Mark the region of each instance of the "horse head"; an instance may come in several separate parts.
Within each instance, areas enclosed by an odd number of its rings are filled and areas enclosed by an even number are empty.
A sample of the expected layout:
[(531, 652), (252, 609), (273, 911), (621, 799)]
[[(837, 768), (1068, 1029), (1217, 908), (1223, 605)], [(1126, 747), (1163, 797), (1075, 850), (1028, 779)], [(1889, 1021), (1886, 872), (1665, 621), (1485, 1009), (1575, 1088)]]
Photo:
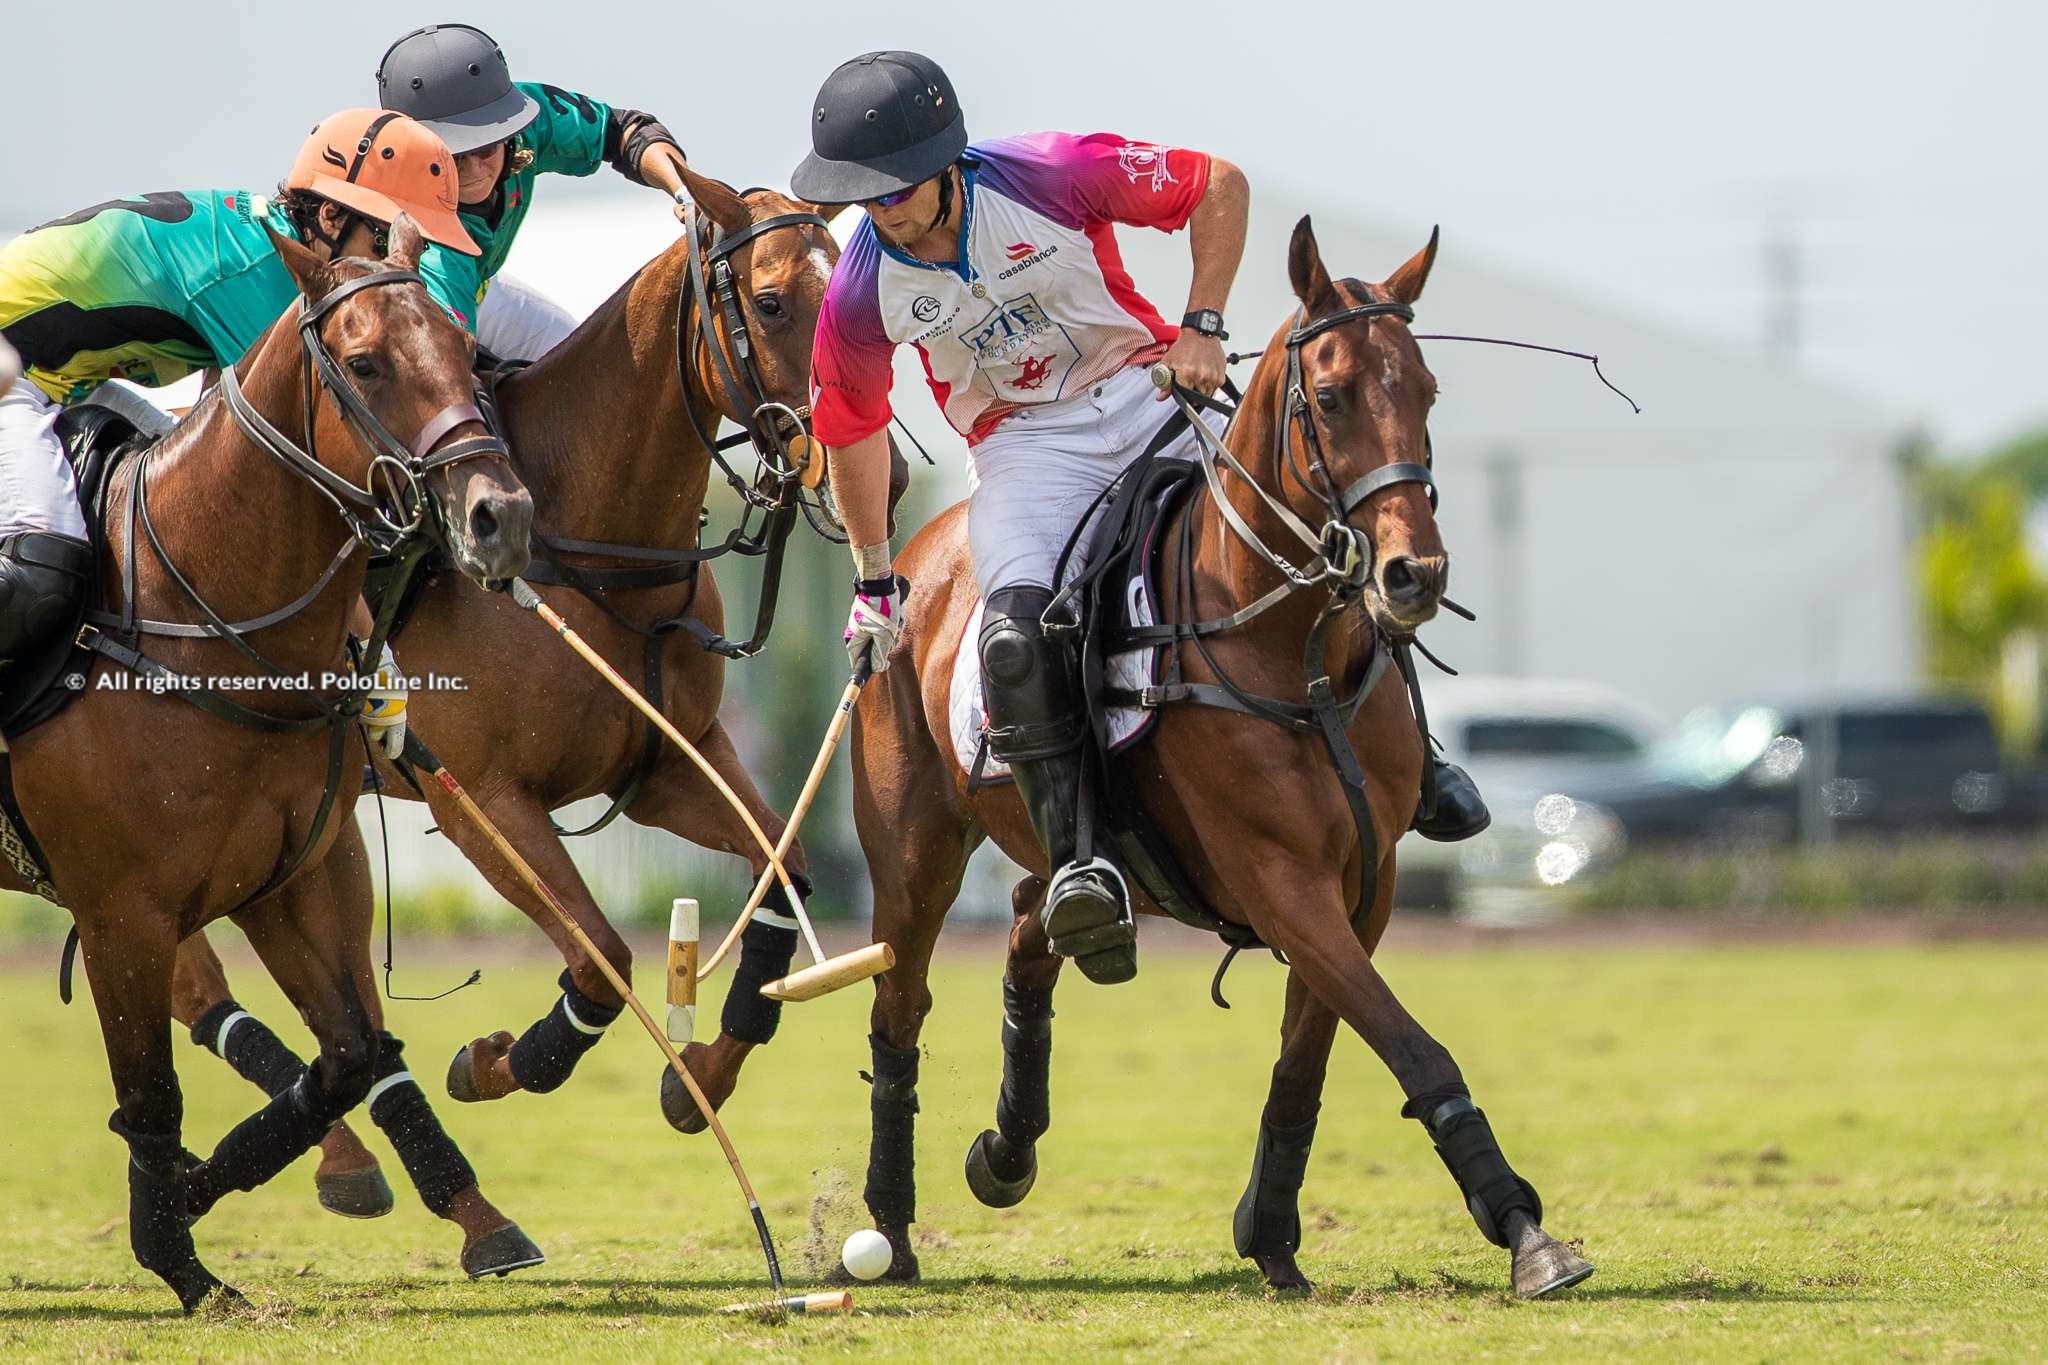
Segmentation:
[[(304, 339), (323, 380), (311, 454), (349, 482), (397, 504), (388, 515), (401, 522), (428, 509), (403, 505), (421, 489), (457, 562), (468, 576), (491, 588), (525, 570), (533, 501), (473, 404), (474, 341), (431, 298), (415, 276), (424, 239), (410, 219), (401, 214), (391, 228), (384, 260), (352, 258), (323, 262), (288, 237), (273, 240), (315, 319)], [(381, 276), (388, 287), (367, 286)]]

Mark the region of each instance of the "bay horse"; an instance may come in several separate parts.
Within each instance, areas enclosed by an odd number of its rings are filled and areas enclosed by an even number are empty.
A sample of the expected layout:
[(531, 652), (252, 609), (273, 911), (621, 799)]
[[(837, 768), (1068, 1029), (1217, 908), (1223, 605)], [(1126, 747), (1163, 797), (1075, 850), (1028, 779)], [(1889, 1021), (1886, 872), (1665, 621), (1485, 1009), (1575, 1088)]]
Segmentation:
[[(272, 327), (175, 430), (109, 475), (101, 564), (108, 608), (90, 613), (82, 641), (131, 673), (93, 666), (71, 705), (11, 741), (13, 793), (40, 855), (42, 879), (0, 868), (9, 885), (33, 890), (38, 879), (72, 912), (106, 1045), (118, 1107), (109, 1125), (129, 1146), (130, 1240), (137, 1262), (167, 1282), (186, 1312), (225, 1287), (198, 1259), (191, 1226), (229, 1191), (256, 1189), (302, 1153), (376, 1086), (391, 1089), (398, 1049), (385, 1046), (369, 959), (370, 888), (361, 839), (350, 814), (362, 777), (355, 741), (361, 696), (345, 651), (371, 545), (407, 558), (437, 535), (470, 579), (497, 585), (525, 568), (531, 500), (472, 402), (470, 341), (430, 299), (416, 272), (423, 237), (403, 215), (392, 227), (387, 259), (323, 262), (293, 240), (273, 239), (304, 300)], [(234, 919), (319, 1041), (319, 1059), (200, 1160), (185, 1150), (170, 1031), (173, 964), (180, 940), (221, 916)], [(385, 630), (378, 624), (366, 654), (373, 665)]]
[[(748, 491), (713, 446), (720, 417), (742, 426), (771, 464), (806, 418), (812, 332), (838, 248), (818, 207), (766, 190), (740, 191), (683, 167), (681, 173), (716, 235), (690, 230), (642, 269), (553, 351), (496, 385), (501, 427), (538, 506), (532, 583), (551, 583), (550, 603), (627, 677), (655, 681), (648, 695), (742, 798), (771, 840), (784, 828), (746, 773), (718, 716), (727, 660), (759, 648), (773, 603), (775, 550), (757, 540), (741, 552), (767, 554), (762, 611), (747, 645), (725, 642), (723, 604), (711, 563), (723, 546), (700, 547), (701, 515), (714, 467)], [(756, 877), (767, 863), (739, 817), (680, 753), (653, 742), (646, 724), (590, 670), (564, 659), (541, 625), (504, 598), (429, 579), (403, 628), (400, 652), (408, 671), (464, 678), (467, 689), (415, 694), (413, 721), (621, 974), (630, 974), (631, 950), (589, 893), (549, 813), (595, 795), (613, 798), (612, 812), (744, 859)], [(544, 930), (564, 957), (563, 993), (519, 1038), (497, 1031), (462, 1048), (449, 1069), (449, 1093), (468, 1102), (557, 1089), (623, 1005), (593, 963), (432, 781), (412, 786), (379, 755), (375, 761), (386, 792), (427, 800), (440, 826), (498, 891)], [(759, 918), (746, 932), (718, 1038), (684, 1053), (715, 1106), (731, 1091), (745, 1053), (774, 1035), (781, 1006), (758, 995), (758, 987), (787, 973), (797, 934)], [(381, 1186), (374, 1156), (341, 1124), (322, 1144), (321, 1202), (341, 1212), (387, 1210), (388, 1191), (364, 1209), (359, 1182)], [(177, 1005), (181, 1020), (234, 1006), (221, 963), (198, 936), (180, 954)], [(684, 1131), (701, 1131), (703, 1118), (664, 1086), (664, 1108)], [(796, 517), (793, 484), (786, 478), (769, 523)], [(892, 505), (908, 483), (907, 465), (892, 455)], [(799, 881), (806, 862), (799, 844), (784, 861)], [(788, 911), (779, 886), (762, 909)], [(405, 1134), (388, 1134), (405, 1157)]]
[[(1303, 1291), (1298, 1201), (1338, 1022), (1349, 1023), (1386, 1063), (1453, 1174), (1483, 1235), (1511, 1252), (1514, 1287), (1532, 1297), (1582, 1280), (1593, 1268), (1543, 1231), (1536, 1191), (1510, 1169), (1450, 1055), (1406, 1012), (1371, 960), (1391, 911), (1395, 846), (1419, 804), (1426, 743), (1387, 652), (1435, 615), (1449, 567), (1433, 514), (1425, 424), (1436, 386), (1406, 325), (1434, 260), (1436, 239), (1380, 285), (1331, 280), (1306, 217), (1293, 232), (1287, 264), (1300, 308), (1270, 341), (1223, 441), (1237, 462), (1221, 469), (1207, 453), (1206, 479), (1159, 530), (1162, 628), (1170, 676), (1208, 705), (1163, 704), (1148, 735), (1113, 760), (1177, 864), (1182, 884), (1234, 944), (1267, 944), (1289, 963), (1281, 1051), (1259, 1128), (1250, 1184), (1233, 1220), (1234, 1243), (1275, 1289)], [(963, 503), (920, 530), (896, 562), (915, 587), (896, 654), (857, 702), (852, 743), (856, 823), (874, 889), (874, 939), (894, 945), (896, 967), (876, 979), (867, 1207), (894, 1250), (890, 1279), (917, 1279), (913, 1138), (920, 1030), (932, 1002), (926, 979), (934, 946), (973, 849), (988, 836), (1031, 873), (1013, 892), (1014, 923), (1005, 973), (1004, 1073), (995, 1122), (969, 1149), (968, 1185), (983, 1203), (1003, 1208), (1021, 1201), (1036, 1178), (1035, 1142), (1048, 1129), (1052, 991), (1060, 969), (1039, 922), (1047, 865), (1012, 785), (971, 787), (951, 748), (948, 685), (975, 600)], [(1323, 551), (1306, 570), (1269, 549), (1296, 536)], [(1141, 909), (1161, 914), (1159, 881), (1139, 876)], [(1339, 751), (1364, 768), (1347, 794)], [(1332, 697), (1359, 700), (1348, 721)]]

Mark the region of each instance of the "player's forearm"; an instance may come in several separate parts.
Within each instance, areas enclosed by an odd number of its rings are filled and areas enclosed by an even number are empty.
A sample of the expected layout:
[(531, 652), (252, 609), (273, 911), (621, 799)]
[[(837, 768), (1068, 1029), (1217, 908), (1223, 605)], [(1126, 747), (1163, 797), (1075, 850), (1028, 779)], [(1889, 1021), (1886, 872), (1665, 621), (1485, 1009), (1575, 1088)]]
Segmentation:
[(848, 535), (859, 578), (880, 577), (889, 567), (888, 528), (888, 501), (890, 466), (887, 427), (853, 444), (829, 449), (828, 471), (832, 492)]
[(679, 149), (670, 143), (658, 142), (649, 146), (641, 155), (638, 165), (641, 177), (647, 184), (661, 190), (672, 198), (684, 184), (679, 169), (685, 159)]
[(1193, 267), (1187, 306), (1189, 312), (1206, 309), (1224, 312), (1245, 245), (1250, 198), (1248, 182), (1235, 164), (1212, 156), (1206, 189), (1189, 222)]

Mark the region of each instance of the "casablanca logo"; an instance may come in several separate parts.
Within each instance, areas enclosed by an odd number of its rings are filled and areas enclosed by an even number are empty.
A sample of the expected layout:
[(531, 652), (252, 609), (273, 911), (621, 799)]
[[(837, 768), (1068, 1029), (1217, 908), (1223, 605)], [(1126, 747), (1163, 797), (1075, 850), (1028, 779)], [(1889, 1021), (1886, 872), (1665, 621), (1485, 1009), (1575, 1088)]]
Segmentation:
[(912, 315), (921, 322), (929, 322), (936, 318), (940, 310), (940, 302), (935, 296), (923, 295), (916, 298), (911, 307)]
[(1166, 150), (1155, 145), (1138, 143), (1125, 143), (1118, 150), (1119, 167), (1125, 172), (1131, 183), (1136, 184), (1140, 179), (1149, 177), (1151, 190), (1157, 192), (1166, 185), (1179, 183), (1170, 171)]
[(1028, 242), (1013, 243), (1006, 247), (1007, 258), (1012, 261), (1020, 260), (1029, 255), (1036, 249), (1034, 245)]

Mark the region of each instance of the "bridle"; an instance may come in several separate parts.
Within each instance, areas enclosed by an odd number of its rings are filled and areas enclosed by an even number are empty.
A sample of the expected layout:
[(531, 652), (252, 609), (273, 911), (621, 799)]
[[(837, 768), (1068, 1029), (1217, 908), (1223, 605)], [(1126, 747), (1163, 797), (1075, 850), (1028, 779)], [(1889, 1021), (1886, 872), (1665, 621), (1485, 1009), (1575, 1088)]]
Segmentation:
[[(707, 242), (702, 219), (693, 201), (686, 205), (684, 218), (690, 288), (683, 290), (678, 349), (686, 386), (691, 353), (700, 346), (711, 355), (718, 408), (744, 429), (721, 440), (705, 428), (694, 408), (684, 405), (694, 432), (746, 505), (768, 512), (781, 511), (819, 448), (811, 439), (809, 403), (791, 405), (770, 397), (761, 378), (731, 259), (740, 248), (769, 232), (785, 229), (830, 228), (825, 217), (809, 212), (777, 214), (728, 233), (713, 223)], [(754, 480), (743, 479), (724, 458), (725, 451), (750, 441), (762, 470)], [(725, 357), (729, 347), (734, 363)]]
[[(234, 367), (223, 369), (221, 387), (231, 415), (243, 433), (328, 499), (358, 542), (378, 554), (389, 554), (420, 529), (431, 500), (424, 496), (421, 483), (431, 473), (460, 462), (483, 457), (507, 457), (506, 447), (489, 433), (440, 445), (449, 432), (471, 421), (489, 429), (475, 401), (452, 402), (427, 420), (409, 443), (399, 441), (374, 414), (319, 335), (319, 324), (341, 303), (368, 288), (425, 283), (414, 270), (383, 269), (343, 282), (315, 301), (301, 300), (296, 326), (308, 363), (303, 370), (304, 413), (303, 446), (291, 442), (260, 414), (246, 398)], [(317, 384), (334, 399), (345, 422), (373, 453), (370, 469), (361, 488), (322, 464), (312, 454)], [(379, 495), (380, 481), (390, 496)]]

